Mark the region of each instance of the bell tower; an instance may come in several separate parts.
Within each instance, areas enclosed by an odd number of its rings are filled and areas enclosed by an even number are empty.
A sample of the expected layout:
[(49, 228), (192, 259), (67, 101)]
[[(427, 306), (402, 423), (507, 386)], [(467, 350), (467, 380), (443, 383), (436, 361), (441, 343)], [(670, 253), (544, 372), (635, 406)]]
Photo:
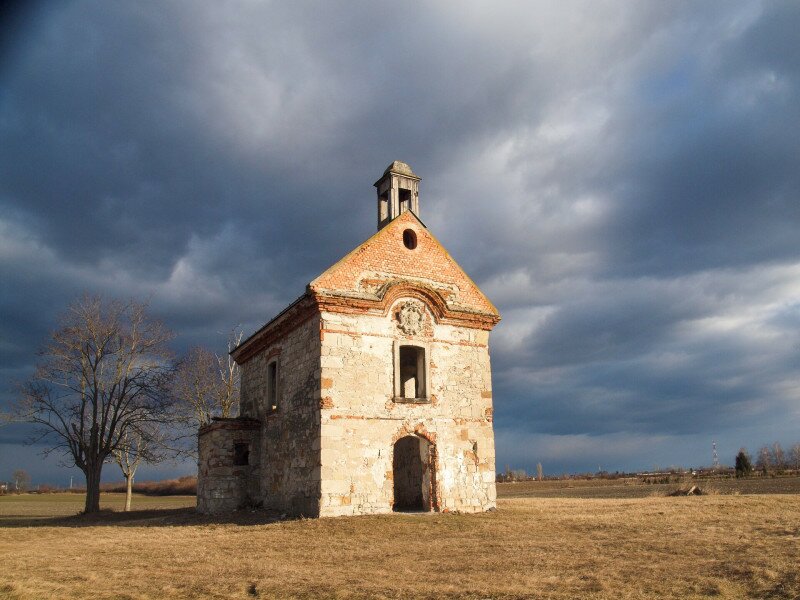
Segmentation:
[(374, 185), (377, 190), (378, 212), (378, 230), (382, 229), (388, 223), (405, 211), (411, 210), (419, 217), (419, 205), (418, 190), (420, 177), (416, 176), (409, 165), (400, 161), (394, 161), (386, 169), (383, 175)]

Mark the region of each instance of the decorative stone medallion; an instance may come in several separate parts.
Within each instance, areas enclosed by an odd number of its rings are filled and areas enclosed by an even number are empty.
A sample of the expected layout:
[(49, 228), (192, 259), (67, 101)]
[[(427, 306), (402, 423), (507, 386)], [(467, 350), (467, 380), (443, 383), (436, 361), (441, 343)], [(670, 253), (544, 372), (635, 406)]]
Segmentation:
[(422, 308), (416, 303), (407, 301), (400, 306), (396, 313), (396, 317), (399, 329), (404, 333), (408, 335), (418, 335), (422, 330), (424, 316)]

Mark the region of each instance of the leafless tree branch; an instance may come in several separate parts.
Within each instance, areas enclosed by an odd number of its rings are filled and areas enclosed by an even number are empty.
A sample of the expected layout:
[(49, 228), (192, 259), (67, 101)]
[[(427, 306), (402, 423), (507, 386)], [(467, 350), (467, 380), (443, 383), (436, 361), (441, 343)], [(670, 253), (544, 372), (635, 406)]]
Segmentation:
[(33, 377), (21, 387), (15, 418), (37, 424), (40, 441), (48, 441), (49, 451), (58, 450), (70, 457), (87, 477), (86, 513), (99, 510), (99, 485), (102, 466), (116, 452), (129, 444), (131, 437), (146, 431), (148, 426), (167, 421), (172, 413), (172, 397), (169, 390), (172, 373), (172, 356), (167, 345), (173, 334), (163, 324), (147, 316), (147, 305), (133, 301), (124, 302), (87, 295), (70, 305), (55, 331), (39, 354), (40, 359)]

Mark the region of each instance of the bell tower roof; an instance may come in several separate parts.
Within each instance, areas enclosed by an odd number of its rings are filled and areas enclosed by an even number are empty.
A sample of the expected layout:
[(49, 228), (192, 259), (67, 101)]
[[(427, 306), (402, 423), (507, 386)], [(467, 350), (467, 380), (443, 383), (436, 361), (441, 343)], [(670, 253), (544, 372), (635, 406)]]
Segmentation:
[(407, 163), (400, 161), (395, 160), (386, 168), (383, 175), (385, 176), (391, 172), (412, 177), (417, 177), (413, 172), (411, 168)]
[(410, 210), (419, 217), (419, 201), (418, 192), (420, 179), (406, 162), (394, 160), (385, 170), (382, 176), (374, 185), (377, 189), (378, 201), (378, 231), (402, 213)]

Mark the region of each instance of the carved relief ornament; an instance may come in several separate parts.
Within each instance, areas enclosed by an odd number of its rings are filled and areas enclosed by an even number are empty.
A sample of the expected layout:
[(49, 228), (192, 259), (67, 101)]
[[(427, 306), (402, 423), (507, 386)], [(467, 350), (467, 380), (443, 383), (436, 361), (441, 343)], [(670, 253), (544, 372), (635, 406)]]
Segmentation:
[(422, 330), (424, 317), (423, 308), (417, 303), (408, 301), (401, 304), (395, 314), (398, 323), (397, 324), (400, 330), (407, 335), (418, 335)]

